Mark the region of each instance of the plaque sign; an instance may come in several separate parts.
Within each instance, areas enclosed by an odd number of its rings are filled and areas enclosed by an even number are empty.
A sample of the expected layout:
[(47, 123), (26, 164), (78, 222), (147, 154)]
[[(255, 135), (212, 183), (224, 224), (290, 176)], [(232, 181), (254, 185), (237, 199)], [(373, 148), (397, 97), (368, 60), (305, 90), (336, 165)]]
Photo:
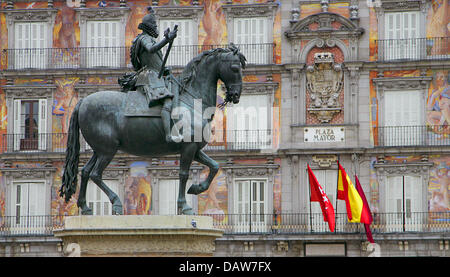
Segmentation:
[(304, 142), (310, 142), (314, 143), (319, 142), (343, 142), (345, 138), (345, 128), (343, 127), (308, 127), (304, 128)]

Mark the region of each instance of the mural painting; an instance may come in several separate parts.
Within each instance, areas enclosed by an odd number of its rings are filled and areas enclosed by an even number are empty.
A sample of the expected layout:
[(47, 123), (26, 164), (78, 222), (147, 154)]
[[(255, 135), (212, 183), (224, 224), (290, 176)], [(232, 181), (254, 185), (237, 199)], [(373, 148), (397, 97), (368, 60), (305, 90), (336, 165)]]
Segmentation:
[(129, 215), (150, 215), (152, 208), (152, 192), (151, 179), (147, 172), (148, 163), (139, 161), (131, 164), (129, 177), (126, 179), (125, 184), (124, 210), (124, 214)]

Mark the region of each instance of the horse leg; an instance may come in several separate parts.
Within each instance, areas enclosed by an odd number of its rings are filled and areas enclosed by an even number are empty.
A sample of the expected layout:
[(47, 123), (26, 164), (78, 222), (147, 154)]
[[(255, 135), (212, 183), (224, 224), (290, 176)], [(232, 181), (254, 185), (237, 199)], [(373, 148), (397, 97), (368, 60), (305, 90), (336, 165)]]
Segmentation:
[(187, 193), (197, 195), (207, 190), (209, 187), (212, 181), (216, 175), (219, 169), (219, 164), (214, 160), (207, 155), (201, 150), (198, 150), (194, 158), (194, 160), (202, 164), (206, 165), (210, 169), (209, 173), (207, 177), (204, 181), (199, 184), (192, 185), (189, 189)]
[(85, 165), (82, 170), (81, 175), (80, 191), (79, 194), (77, 204), (78, 207), (81, 208), (81, 214), (84, 215), (92, 215), (92, 211), (86, 204), (86, 193), (87, 185), (90, 173), (92, 170), (97, 160), (97, 157), (94, 151), (94, 155), (91, 158)]
[(115, 214), (119, 214), (119, 215), (123, 214), (123, 209), (122, 204), (118, 195), (113, 192), (102, 180), (102, 174), (106, 167), (110, 163), (114, 156), (114, 154), (111, 155), (107, 154), (97, 155), (98, 157), (94, 167), (90, 175), (91, 180), (107, 195), (110, 200), (112, 204), (112, 213)]
[(189, 170), (193, 159), (198, 149), (196, 143), (191, 143), (183, 145), (181, 152), (180, 162), (179, 181), (179, 191), (177, 203), (177, 214), (193, 214), (192, 208), (187, 204), (185, 196), (186, 187), (186, 183), (189, 177)]

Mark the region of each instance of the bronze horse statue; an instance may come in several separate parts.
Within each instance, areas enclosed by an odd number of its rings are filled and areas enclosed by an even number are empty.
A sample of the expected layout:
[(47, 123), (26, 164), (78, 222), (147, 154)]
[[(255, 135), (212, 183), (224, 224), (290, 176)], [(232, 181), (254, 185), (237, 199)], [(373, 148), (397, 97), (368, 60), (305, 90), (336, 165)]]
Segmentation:
[[(116, 91), (99, 91), (88, 96), (78, 102), (71, 116), (68, 137), (65, 164), (60, 195), (68, 202), (77, 189), (77, 181), (80, 146), (79, 130), (93, 151), (93, 155), (81, 170), (81, 181), (77, 204), (83, 215), (92, 214), (92, 210), (86, 205), (86, 190), (89, 177), (107, 195), (112, 204), (113, 214), (123, 214), (123, 207), (119, 198), (102, 180), (102, 173), (114, 157), (118, 150), (137, 156), (150, 157), (157, 155), (180, 154), (179, 189), (177, 204), (177, 214), (193, 214), (192, 208), (187, 204), (185, 196), (186, 183), (188, 179), (190, 166), (193, 160), (205, 165), (209, 168), (209, 173), (205, 180), (198, 184), (194, 184), (189, 188), (188, 193), (197, 195), (207, 190), (219, 169), (218, 163), (205, 154), (202, 149), (208, 142), (202, 135), (200, 140), (194, 134), (196, 129), (208, 127), (213, 118), (213, 114), (208, 118), (199, 120), (191, 120), (189, 128), (183, 128), (183, 141), (176, 143), (167, 143), (164, 134), (163, 126), (160, 117), (131, 117), (125, 116), (123, 105), (127, 93)], [(178, 106), (188, 111), (188, 115), (193, 119), (195, 103), (201, 101), (202, 116), (207, 109), (215, 110), (217, 97), (217, 86), (219, 78), (226, 86), (226, 98), (224, 103), (231, 102), (235, 104), (239, 102), (242, 86), (242, 70), (245, 66), (245, 58), (236, 47), (232, 46), (228, 48), (219, 48), (206, 51), (193, 58), (178, 77), (171, 76), (178, 90)]]

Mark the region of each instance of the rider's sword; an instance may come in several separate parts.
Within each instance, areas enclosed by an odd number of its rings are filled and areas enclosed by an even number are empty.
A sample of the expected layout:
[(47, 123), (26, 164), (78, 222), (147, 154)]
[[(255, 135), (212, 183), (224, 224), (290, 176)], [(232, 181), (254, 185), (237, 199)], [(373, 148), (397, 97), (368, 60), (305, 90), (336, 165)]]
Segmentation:
[[(172, 46), (173, 42), (173, 40), (172, 39), (169, 43), (169, 45), (165, 54), (165, 56), (159, 73), (158, 78), (161, 78), (163, 74), (166, 62), (167, 62), (168, 56)], [(174, 28), (174, 30), (177, 30), (178, 25), (175, 25)]]

